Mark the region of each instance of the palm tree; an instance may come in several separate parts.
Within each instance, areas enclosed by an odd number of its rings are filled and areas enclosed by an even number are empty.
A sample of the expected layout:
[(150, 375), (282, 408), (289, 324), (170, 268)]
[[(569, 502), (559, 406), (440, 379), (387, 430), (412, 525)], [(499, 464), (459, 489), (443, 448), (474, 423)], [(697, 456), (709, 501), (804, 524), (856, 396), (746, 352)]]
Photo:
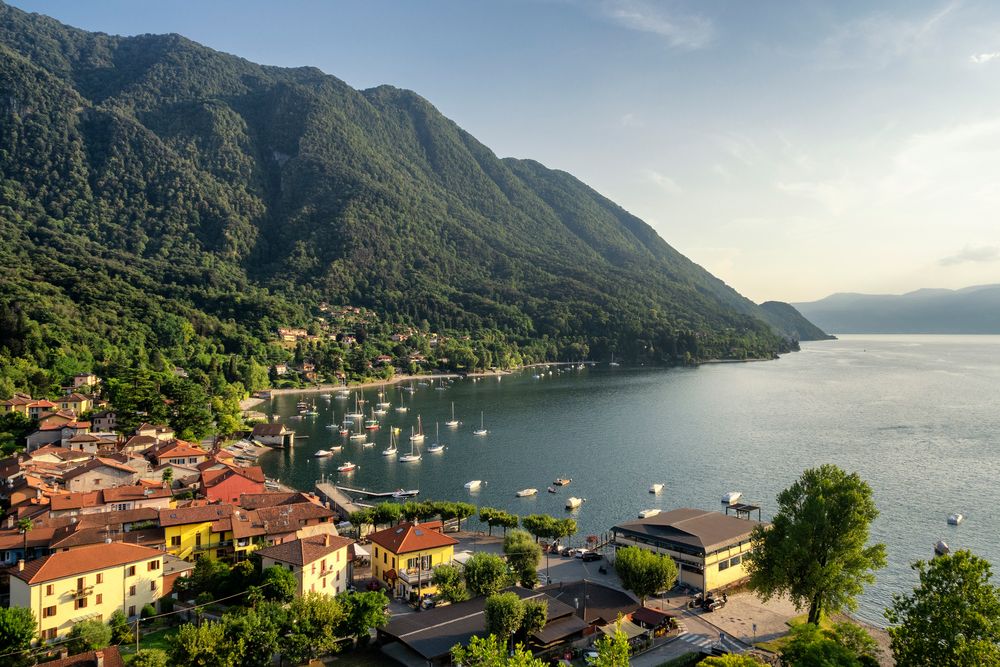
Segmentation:
[(23, 549), (23, 558), (27, 561), (27, 540), (28, 532), (33, 529), (34, 526), (33, 519), (26, 517), (18, 520), (16, 525), (20, 533), (24, 536)]

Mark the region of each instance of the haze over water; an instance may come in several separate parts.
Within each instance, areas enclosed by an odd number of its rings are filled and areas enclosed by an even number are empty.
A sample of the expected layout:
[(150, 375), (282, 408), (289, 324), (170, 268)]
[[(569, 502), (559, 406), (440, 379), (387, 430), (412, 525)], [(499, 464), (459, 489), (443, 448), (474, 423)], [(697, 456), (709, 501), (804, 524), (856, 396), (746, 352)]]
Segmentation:
[[(696, 369), (588, 368), (532, 378), (540, 369), (529, 369), (506, 377), (458, 381), (445, 392), (423, 387), (405, 398), (410, 412), (398, 414), (399, 390), (386, 388), (393, 404), (373, 447), (364, 449), (325, 427), (334, 409), (340, 421), (348, 402), (305, 395), (321, 412), (317, 418), (287, 421), (298, 433), (310, 436), (292, 450), (268, 452), (260, 461), (267, 475), (307, 491), (322, 474), (337, 477), (336, 467), (346, 459), (361, 465), (359, 471), (339, 478), (347, 485), (381, 491), (419, 487), (421, 499), (467, 500), (516, 512), (574, 516), (581, 526), (576, 543), (650, 507), (719, 509), (723, 492), (742, 490), (744, 501), (761, 505), (766, 520), (776, 508), (775, 496), (806, 468), (830, 461), (858, 473), (872, 485), (881, 515), (872, 528), (872, 538), (887, 543), (889, 567), (877, 573), (877, 583), (862, 598), (858, 616), (878, 625), (893, 592), (908, 590), (916, 580), (908, 564), (931, 556), (935, 541), (944, 538), (953, 549), (968, 548), (996, 564), (1000, 558), (1000, 519), (993, 507), (1000, 474), (1000, 336), (851, 336), (835, 341), (804, 343), (802, 351), (773, 362), (705, 365)], [(380, 454), (389, 441), (388, 424), (402, 427), (399, 453), (409, 452), (408, 434), (420, 413), (429, 445), (435, 441), (434, 424), (439, 420), (445, 451), (408, 464)], [(286, 417), (295, 413), (296, 395), (276, 397), (269, 409)], [(324, 460), (311, 455), (335, 440), (345, 443), (342, 452)], [(586, 497), (587, 503), (571, 514), (562, 509), (567, 496)], [(545, 489), (559, 476), (572, 477), (572, 484), (551, 495)], [(471, 494), (462, 487), (471, 478), (489, 482), (478, 494)], [(453, 402), (462, 426), (455, 430), (444, 427)], [(958, 528), (945, 525), (948, 514), (965, 513), (966, 521)], [(539, 496), (515, 499), (515, 490), (537, 487)], [(483, 410), (489, 436), (473, 436)], [(667, 484), (662, 496), (647, 493), (654, 481)], [(374, 402), (375, 389), (365, 393)]]

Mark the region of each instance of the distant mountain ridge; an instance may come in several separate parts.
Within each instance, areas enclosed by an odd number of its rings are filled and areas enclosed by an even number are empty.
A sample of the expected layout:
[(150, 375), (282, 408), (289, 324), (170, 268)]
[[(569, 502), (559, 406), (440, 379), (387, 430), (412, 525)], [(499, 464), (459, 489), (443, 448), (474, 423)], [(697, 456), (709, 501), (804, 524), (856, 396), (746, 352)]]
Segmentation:
[(833, 333), (993, 334), (1000, 334), (1000, 284), (973, 286), (957, 290), (934, 288), (926, 288), (899, 295), (875, 295), (851, 293), (837, 293), (816, 301), (793, 304), (807, 319), (826, 331)]
[(0, 4), (0, 259), (7, 268), (0, 278), (0, 316), (15, 324), (0, 333), (0, 350), (42, 358), (52, 349), (86, 346), (104, 356), (110, 344), (143, 355), (156, 348), (185, 349), (195, 337), (218, 353), (269, 360), (275, 355), (267, 346), (278, 326), (311, 324), (318, 303), (365, 306), (391, 322), (471, 333), (532, 360), (615, 356), (626, 362), (663, 363), (731, 356), (766, 357), (795, 348), (799, 329), (750, 301), (672, 248), (648, 225), (570, 175), (529, 160), (501, 159), (414, 92), (384, 86), (358, 91), (315, 68), (271, 68), (207, 48), (177, 35), (112, 36), (80, 30)]

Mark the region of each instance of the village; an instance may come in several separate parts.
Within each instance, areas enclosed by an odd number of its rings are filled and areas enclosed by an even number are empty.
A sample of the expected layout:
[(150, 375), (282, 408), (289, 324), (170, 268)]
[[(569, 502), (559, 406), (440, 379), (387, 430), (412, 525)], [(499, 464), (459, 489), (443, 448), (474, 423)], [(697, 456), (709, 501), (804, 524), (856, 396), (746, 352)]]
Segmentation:
[[(751, 595), (737, 593), (748, 576), (743, 564), (760, 508), (733, 502), (724, 512), (682, 508), (623, 521), (576, 548), (530, 525), (537, 544), (530, 576), (515, 575), (519, 552), (498, 536), (461, 526), (462, 515), (447, 502), (400, 505), (389, 498), (393, 513), (360, 509), (329, 483), (307, 491), (283, 488), (265, 477), (255, 458), (269, 447), (289, 446), (294, 433), (279, 423), (259, 423), (239, 441), (184, 442), (166, 425), (143, 423), (130, 433), (119, 433), (115, 412), (93, 390), (101, 379), (89, 374), (74, 377), (59, 400), (38, 400), (20, 394), (0, 403), (0, 413), (17, 412), (33, 421), (25, 451), (0, 461), (0, 496), (5, 510), (0, 528), (0, 605), (30, 609), (36, 618), (39, 656), (49, 644), (57, 656), (78, 623), (124, 615), (142, 649), (143, 619), (158, 618), (178, 623), (200, 616), (199, 609), (215, 602), (187, 582), (203, 561), (233, 566), (252, 562), (261, 576), (275, 566), (295, 575), (294, 595), (318, 593), (335, 596), (354, 591), (384, 591), (387, 601), (385, 621), (368, 629), (380, 654), (404, 665), (450, 664), (454, 647), (487, 635), (486, 607), (490, 596), (470, 585), (459, 597), (446, 591), (445, 571), (469, 578), (463, 569), (489, 556), (507, 564), (503, 589), (527, 604), (544, 604), (545, 619), (520, 638), (535, 656), (552, 662), (585, 663), (599, 637), (625, 635), (634, 664), (658, 665), (689, 656), (748, 652), (769, 663), (775, 655), (757, 642), (783, 637), (797, 612), (786, 602), (764, 605)], [(638, 548), (676, 564), (676, 572), (651, 591), (628, 590), (615, 566), (617, 549)], [(519, 526), (516, 515), (503, 529)]]

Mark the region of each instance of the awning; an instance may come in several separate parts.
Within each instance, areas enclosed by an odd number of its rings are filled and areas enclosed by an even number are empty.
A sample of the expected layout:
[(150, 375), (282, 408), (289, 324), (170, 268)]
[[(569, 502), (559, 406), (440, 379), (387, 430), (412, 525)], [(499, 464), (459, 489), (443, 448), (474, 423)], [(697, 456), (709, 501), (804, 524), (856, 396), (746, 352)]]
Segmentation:
[(370, 552), (361, 545), (357, 543), (354, 543), (350, 545), (353, 550), (354, 558), (365, 557), (370, 556)]
[(642, 628), (628, 620), (623, 620), (620, 624), (616, 623), (610, 623), (598, 629), (606, 635), (613, 636), (616, 630), (620, 628), (630, 640), (636, 637), (646, 634), (649, 630)]
[(632, 621), (641, 623), (653, 627), (657, 627), (667, 622), (671, 616), (661, 611), (646, 607), (641, 607), (632, 613)]
[(543, 628), (532, 635), (540, 644), (545, 645), (561, 640), (572, 635), (580, 632), (589, 626), (589, 625), (573, 613), (566, 617), (555, 620), (546, 624)]

